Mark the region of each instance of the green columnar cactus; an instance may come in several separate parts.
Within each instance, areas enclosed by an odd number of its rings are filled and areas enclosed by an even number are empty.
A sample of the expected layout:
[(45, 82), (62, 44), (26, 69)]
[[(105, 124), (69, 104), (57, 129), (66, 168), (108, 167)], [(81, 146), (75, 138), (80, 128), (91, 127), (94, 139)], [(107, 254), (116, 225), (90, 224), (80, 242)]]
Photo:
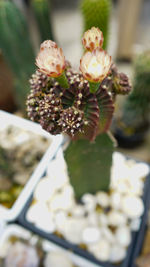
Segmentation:
[(103, 33), (104, 37), (104, 39), (103, 48), (106, 49), (108, 44), (109, 30), (109, 23), (111, 10), (112, 2), (111, 0), (82, 0), (81, 3), (81, 11), (83, 16), (84, 30), (85, 31), (86, 31), (92, 27), (94, 26), (100, 28)]
[(136, 58), (134, 65), (134, 72), (133, 89), (132, 93), (128, 96), (125, 102), (123, 107), (121, 116), (117, 123), (121, 130), (123, 135), (128, 137), (139, 133), (144, 133), (148, 126), (150, 109), (150, 52), (148, 51), (143, 53)]
[(31, 0), (31, 6), (36, 19), (37, 23), (41, 38), (41, 42), (42, 41), (49, 39), (53, 40), (52, 27), (51, 28), (50, 17), (50, 2), (47, 0)]
[(111, 62), (111, 57), (101, 48), (102, 44), (102, 35), (100, 30), (93, 27), (92, 29), (87, 31), (83, 38), (83, 43), (86, 50), (80, 61), (80, 73), (73, 71), (71, 67), (67, 66), (62, 50), (53, 41), (46, 41), (42, 43), (40, 51), (36, 60), (36, 64), (39, 69), (31, 78), (30, 82), (31, 86), (31, 91), (27, 100), (27, 109), (29, 117), (34, 121), (39, 122), (43, 128), (53, 135), (64, 133), (70, 137), (71, 142), (65, 152), (65, 158), (67, 162), (70, 179), (78, 199), (86, 192), (94, 193), (98, 190), (108, 190), (110, 182), (110, 170), (112, 162), (112, 155), (114, 147), (113, 141), (108, 132), (114, 111), (114, 102), (117, 94), (124, 94), (130, 91), (130, 86), (126, 75), (118, 72), (116, 67)]
[[(28, 85), (28, 79), (34, 70), (34, 54), (31, 43), (29, 39), (29, 34), (26, 22), (24, 17), (14, 3), (8, 0), (0, 0), (0, 48), (6, 60), (10, 66), (14, 74), (16, 79), (19, 86), (18, 95), (22, 95), (22, 91), (27, 89), (26, 94), (28, 93), (28, 88), (22, 85), (22, 81)], [(24, 104), (24, 97), (21, 102), (21, 104)]]

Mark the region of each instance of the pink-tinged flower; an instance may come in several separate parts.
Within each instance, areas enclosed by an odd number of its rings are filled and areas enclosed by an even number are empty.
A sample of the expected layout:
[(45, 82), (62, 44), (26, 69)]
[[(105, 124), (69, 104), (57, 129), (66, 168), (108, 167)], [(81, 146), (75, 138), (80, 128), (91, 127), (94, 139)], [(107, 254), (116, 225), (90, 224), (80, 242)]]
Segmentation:
[(97, 48), (98, 47), (102, 47), (104, 38), (103, 39), (103, 35), (102, 31), (99, 30), (101, 29), (94, 27), (92, 27), (92, 28), (85, 32), (82, 39), (82, 43), (85, 49), (88, 50), (92, 51), (93, 50)]
[(40, 49), (41, 50), (45, 48), (58, 48), (57, 44), (54, 42), (50, 40), (47, 40), (45, 41), (41, 44)]
[(88, 81), (97, 83), (102, 81), (107, 75), (109, 71), (111, 64), (111, 56), (108, 55), (105, 51), (100, 48), (98, 48), (92, 51), (93, 52), (89, 51), (85, 52), (80, 61), (80, 70), (82, 73), (85, 79), (89, 80)]
[(40, 51), (36, 59), (36, 64), (40, 71), (48, 76), (53, 77), (57, 77), (61, 75), (65, 68), (65, 58), (62, 49), (58, 47), (56, 43), (50, 40), (47, 40), (41, 44)]

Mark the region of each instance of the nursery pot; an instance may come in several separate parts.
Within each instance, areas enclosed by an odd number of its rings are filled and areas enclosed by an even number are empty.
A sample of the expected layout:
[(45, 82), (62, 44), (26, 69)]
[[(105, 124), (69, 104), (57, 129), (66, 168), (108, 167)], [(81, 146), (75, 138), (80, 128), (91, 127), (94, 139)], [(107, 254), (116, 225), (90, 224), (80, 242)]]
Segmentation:
[[(83, 261), (84, 263), (84, 260), (88, 260), (88, 265), (84, 264), (81, 266), (87, 266), (92, 267), (96, 266), (107, 267), (115, 267), (117, 265), (112, 263), (108, 262), (104, 262), (99, 260), (94, 256), (86, 250), (70, 242), (59, 236), (54, 233), (48, 233), (43, 230), (40, 229), (36, 226), (27, 220), (26, 216), (31, 203), (33, 199), (33, 194), (28, 200), (18, 218), (18, 222), (27, 229), (28, 229), (33, 232), (50, 241), (65, 249), (73, 252), (74, 254), (79, 256)], [(144, 204), (144, 208), (145, 208), (142, 216), (140, 217), (141, 221), (139, 229), (136, 231), (132, 231), (131, 236), (131, 240), (130, 244), (127, 249), (126, 256), (123, 261), (117, 263), (118, 267), (133, 267), (135, 262), (136, 257), (139, 255), (142, 246), (143, 238), (145, 231), (148, 211), (150, 198), (149, 189), (150, 191), (150, 175), (148, 174), (145, 180), (144, 184), (144, 188), (142, 198)], [(43, 178), (41, 175), (41, 179)]]
[[(5, 206), (0, 203), (0, 220), (9, 221), (14, 221), (22, 209), (22, 208), (24, 204), (32, 193), (35, 186), (43, 174), (48, 163), (54, 156), (58, 149), (61, 145), (63, 141), (63, 138), (60, 134), (56, 137), (50, 135), (45, 131), (43, 130), (39, 124), (29, 121), (25, 119), (9, 113), (0, 110), (0, 131), (3, 131), (6, 127), (6, 129), (9, 127), (13, 127), (17, 129), (20, 129), (20, 131), (24, 131), (26, 133), (30, 133), (33, 135), (43, 138), (49, 142), (46, 149), (43, 153), (42, 157), (37, 164), (37, 168), (33, 168), (33, 170), (30, 176), (29, 174), (28, 180), (22, 189), (12, 206), (10, 207)], [(25, 139), (22, 138), (26, 138), (26, 134), (23, 135), (16, 138), (18, 142)], [(22, 145), (21, 143), (19, 147), (19, 142), (16, 146), (18, 145), (18, 150), (20, 154), (20, 152)], [(6, 143), (6, 140), (2, 141)], [(2, 192), (6, 190), (1, 190)], [(31, 144), (30, 142), (30, 146), (31, 148)], [(5, 157), (4, 160), (6, 161)], [(27, 141), (28, 143), (28, 138)], [(12, 180), (12, 175), (11, 178)], [(7, 189), (6, 192), (7, 194)]]

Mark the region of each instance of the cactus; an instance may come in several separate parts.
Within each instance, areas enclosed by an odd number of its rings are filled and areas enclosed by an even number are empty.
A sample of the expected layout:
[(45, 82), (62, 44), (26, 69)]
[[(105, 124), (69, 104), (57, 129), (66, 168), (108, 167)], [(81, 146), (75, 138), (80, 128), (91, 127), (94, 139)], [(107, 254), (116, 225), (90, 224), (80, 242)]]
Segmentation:
[(140, 143), (140, 138), (144, 139), (143, 138), (143, 134), (147, 131), (149, 122), (150, 102), (150, 52), (148, 51), (143, 53), (137, 57), (134, 63), (134, 72), (133, 89), (132, 93), (128, 96), (124, 104), (122, 109), (122, 113), (120, 117), (116, 122), (118, 129), (120, 129), (120, 132), (123, 137), (124, 138), (135, 135), (139, 134), (139, 138), (138, 139)]
[(111, 10), (112, 2), (111, 0), (82, 0), (80, 8), (82, 13), (84, 26), (84, 31), (86, 31), (92, 27), (94, 26), (100, 28), (101, 31), (103, 32), (104, 38), (103, 48), (106, 49), (108, 44), (109, 32), (109, 23)]
[[(12, 70), (19, 86), (18, 95), (22, 93), (26, 88), (26, 95), (29, 91), (27, 87), (28, 79), (34, 70), (34, 53), (29, 38), (29, 34), (26, 22), (24, 17), (14, 3), (8, 0), (0, 0), (0, 35), (1, 33), (0, 42), (0, 47), (5, 58)], [(22, 84), (22, 79), (26, 84), (25, 89)], [(23, 97), (20, 104), (22, 105), (25, 102)]]
[(51, 28), (50, 17), (50, 2), (47, 0), (31, 0), (31, 6), (36, 19), (40, 34), (41, 38), (41, 42), (42, 41), (49, 39), (53, 40), (52, 27)]
[(108, 190), (110, 182), (110, 170), (112, 162), (112, 155), (114, 148), (114, 144), (113, 140), (108, 133), (114, 111), (114, 103), (117, 94), (123, 94), (128, 93), (131, 89), (126, 75), (118, 72), (116, 67), (112, 64), (110, 56), (101, 48), (102, 44), (102, 35), (99, 29), (93, 28), (85, 34), (83, 43), (86, 49), (90, 47), (91, 51), (86, 50), (80, 61), (80, 73), (74, 71), (66, 62), (61, 48), (58, 48), (57, 44), (51, 41), (46, 41), (42, 43), (41, 48), (36, 60), (36, 64), (39, 69), (32, 76), (30, 80), (31, 87), (31, 91), (27, 99), (27, 109), (30, 119), (40, 123), (42, 127), (50, 133), (54, 135), (61, 133), (67, 134), (70, 138), (71, 142), (64, 154), (68, 167), (71, 182), (73, 186), (78, 200), (86, 192), (94, 193), (98, 190)]

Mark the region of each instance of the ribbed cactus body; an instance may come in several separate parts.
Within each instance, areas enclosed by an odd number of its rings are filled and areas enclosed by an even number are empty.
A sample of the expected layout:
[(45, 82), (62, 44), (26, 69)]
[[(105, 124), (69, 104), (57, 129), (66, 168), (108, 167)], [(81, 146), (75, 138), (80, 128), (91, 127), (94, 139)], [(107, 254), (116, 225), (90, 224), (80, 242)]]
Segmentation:
[(42, 41), (49, 39), (53, 40), (52, 27), (51, 28), (50, 18), (51, 20), (50, 13), (50, 2), (47, 0), (31, 0), (31, 6), (36, 19), (37, 23), (41, 38), (41, 42)]
[[(0, 3), (0, 48), (5, 58), (12, 70), (14, 74), (17, 81), (18, 87), (19, 85), (19, 90), (17, 90), (17, 94), (25, 94), (20, 91), (26, 91), (22, 84), (22, 80), (27, 84), (30, 76), (34, 69), (34, 54), (31, 43), (29, 37), (29, 33), (25, 19), (23, 15), (13, 2), (6, 0), (1, 0)], [(25, 98), (22, 98), (22, 103), (19, 104), (24, 105)], [(25, 95), (27, 94), (28, 90), (27, 90)]]
[(137, 57), (135, 61), (134, 68), (134, 73), (133, 90), (131, 94), (128, 97), (124, 105), (123, 110), (123, 120), (127, 126), (132, 126), (130, 127), (137, 128), (140, 124), (144, 124), (147, 123), (149, 119), (150, 105), (150, 52), (146, 52)]
[(101, 31), (103, 32), (104, 38), (103, 48), (106, 49), (108, 43), (109, 31), (109, 23), (111, 8), (111, 4), (112, 6), (111, 0), (82, 0), (81, 3), (81, 11), (83, 16), (84, 30), (85, 31), (86, 31), (92, 27), (94, 26), (100, 28)]
[(4, 55), (12, 69), (15, 74), (19, 77), (21, 73), (22, 78), (25, 74), (31, 75), (34, 69), (34, 54), (31, 43), (29, 39), (29, 33), (26, 22), (24, 17), (14, 3), (7, 0), (1, 0), (0, 3), (0, 47), (2, 50)]

